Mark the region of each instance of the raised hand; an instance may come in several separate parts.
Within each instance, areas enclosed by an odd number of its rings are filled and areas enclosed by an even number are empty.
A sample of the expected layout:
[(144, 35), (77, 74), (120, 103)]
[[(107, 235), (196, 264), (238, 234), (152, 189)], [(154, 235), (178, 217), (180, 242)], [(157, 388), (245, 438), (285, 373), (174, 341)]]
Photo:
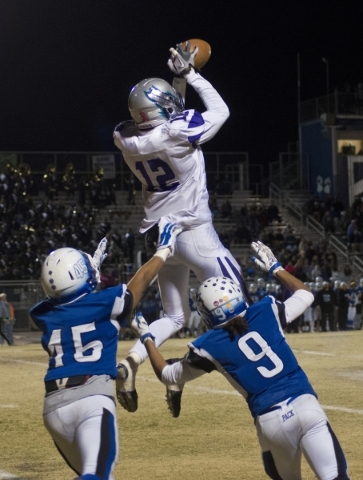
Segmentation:
[(251, 247), (256, 253), (259, 257), (259, 260), (255, 257), (251, 257), (251, 260), (263, 270), (273, 274), (274, 276), (278, 270), (283, 270), (281, 265), (276, 258), (272, 252), (270, 248), (263, 244), (263, 243), (259, 241), (257, 242), (252, 242)]
[(139, 338), (142, 343), (143, 343), (148, 340), (154, 341), (154, 337), (151, 333), (149, 329), (149, 327), (145, 319), (142, 315), (142, 313), (138, 312), (132, 321), (131, 323), (131, 327)]

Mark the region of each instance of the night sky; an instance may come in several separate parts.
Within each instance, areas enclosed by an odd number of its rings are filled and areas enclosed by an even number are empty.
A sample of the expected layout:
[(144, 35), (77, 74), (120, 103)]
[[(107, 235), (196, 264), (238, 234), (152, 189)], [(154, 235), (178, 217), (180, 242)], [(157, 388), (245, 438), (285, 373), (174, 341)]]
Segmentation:
[[(298, 139), (297, 114), (297, 57), (300, 53), (301, 100), (326, 95), (327, 89), (326, 65), (321, 57), (328, 59), (330, 89), (343, 91), (347, 82), (354, 89), (363, 78), (363, 2), (339, 1), (228, 1), (222, 2), (191, 0), (178, 1), (112, 0), (0, 0), (0, 133), (0, 150), (39, 151), (115, 151), (112, 135), (115, 124), (129, 118), (127, 99), (131, 87), (143, 78), (155, 76), (171, 81), (172, 75), (166, 64), (170, 47), (189, 38), (202, 38), (211, 44), (213, 56), (201, 72), (218, 90), (230, 108), (231, 116), (214, 139), (204, 146), (204, 151), (248, 151), (251, 163), (264, 163), (277, 160), (279, 151), (286, 151), (288, 143)], [(186, 107), (202, 109), (201, 103), (192, 90), (188, 89)]]

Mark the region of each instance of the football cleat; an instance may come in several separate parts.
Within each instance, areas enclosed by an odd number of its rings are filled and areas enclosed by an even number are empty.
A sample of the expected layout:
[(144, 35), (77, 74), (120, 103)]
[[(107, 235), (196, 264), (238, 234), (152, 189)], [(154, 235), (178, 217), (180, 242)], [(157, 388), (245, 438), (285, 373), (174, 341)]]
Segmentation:
[(172, 385), (174, 386), (169, 385), (166, 390), (166, 400), (168, 407), (173, 417), (176, 418), (179, 416), (181, 409), (181, 398), (183, 390), (184, 385)]
[(138, 396), (135, 385), (135, 378), (137, 370), (137, 365), (133, 361), (124, 360), (117, 365), (116, 389), (116, 393), (118, 401), (123, 408), (129, 412), (133, 412), (137, 411), (138, 407)]

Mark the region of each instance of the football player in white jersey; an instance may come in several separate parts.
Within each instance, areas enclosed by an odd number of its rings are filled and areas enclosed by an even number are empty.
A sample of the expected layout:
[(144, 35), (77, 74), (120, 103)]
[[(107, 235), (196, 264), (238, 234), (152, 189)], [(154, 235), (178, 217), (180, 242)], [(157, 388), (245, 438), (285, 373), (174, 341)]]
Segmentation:
[(117, 374), (116, 365), (116, 356), (120, 323), (137, 305), (144, 291), (172, 252), (176, 236), (182, 229), (163, 218), (159, 223), (160, 233), (156, 254), (139, 269), (127, 285), (123, 284), (94, 292), (100, 280), (100, 266), (106, 255), (107, 239), (102, 240), (93, 256), (72, 248), (63, 248), (53, 251), (45, 260), (42, 269), (42, 287), (48, 298), (32, 307), (29, 314), (42, 333), (42, 345), (49, 355), (49, 366), (44, 380), (46, 392), (43, 413), (44, 423), (60, 453), (70, 467), (84, 480), (114, 480), (113, 471), (118, 454), (118, 430), (116, 422), (116, 407), (114, 397), (114, 380)]
[(283, 303), (271, 296), (266, 296), (256, 303), (248, 307), (240, 286), (226, 277), (213, 277), (202, 283), (197, 293), (197, 305), (203, 320), (210, 330), (188, 345), (189, 351), (184, 358), (171, 364), (167, 363), (157, 349), (147, 324), (141, 315), (137, 315), (132, 324), (146, 348), (156, 375), (165, 385), (190, 381), (213, 371), (219, 371), (246, 400), (255, 422), (265, 472), (272, 480), (301, 480), (301, 460), (303, 454), (318, 480), (349, 480), (345, 456), (313, 388), (285, 339), (283, 332), (286, 325), (301, 315), (313, 301), (313, 294), (301, 281), (284, 270), (269, 248), (259, 241), (251, 245), (259, 258), (252, 258), (259, 267), (273, 275), (289, 289), (293, 295)]
[[(158, 279), (164, 316), (150, 325), (158, 347), (183, 327), (190, 315), (188, 300), (189, 275), (192, 270), (200, 282), (212, 276), (224, 275), (233, 279), (239, 284), (244, 285), (239, 264), (228, 250), (221, 243), (212, 223), (212, 217), (208, 202), (209, 198), (206, 181), (205, 164), (201, 146), (215, 135), (229, 116), (229, 109), (221, 97), (211, 84), (195, 71), (192, 65), (196, 51), (190, 52), (188, 46), (184, 51), (179, 44), (178, 50), (172, 49), (168, 65), (176, 77), (173, 82), (178, 91), (164, 80), (157, 78), (148, 78), (134, 86), (129, 96), (128, 105), (133, 120), (124, 122), (117, 126), (114, 132), (114, 142), (121, 151), (128, 166), (142, 184), (143, 203), (145, 215), (140, 228), (141, 233), (148, 232), (146, 236), (152, 245), (152, 234), (160, 216), (167, 215), (185, 229), (178, 237), (173, 258), (167, 261), (158, 275)], [(135, 379), (138, 366), (146, 360), (147, 354), (145, 347), (138, 341), (119, 365), (119, 372), (116, 384), (118, 399), (121, 405), (130, 412), (136, 411), (138, 406)], [(205, 111), (201, 113), (193, 109), (184, 109), (183, 95), (187, 83), (196, 90), (205, 106)], [(167, 392), (167, 400), (177, 404), (181, 394), (181, 389)]]

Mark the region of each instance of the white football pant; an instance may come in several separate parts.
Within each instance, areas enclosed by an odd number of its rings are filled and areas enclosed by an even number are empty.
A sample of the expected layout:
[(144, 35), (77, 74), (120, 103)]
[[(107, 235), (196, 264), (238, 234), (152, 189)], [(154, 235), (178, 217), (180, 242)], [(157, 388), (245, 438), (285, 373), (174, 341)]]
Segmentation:
[[(240, 267), (228, 249), (223, 246), (212, 224), (208, 223), (196, 229), (184, 231), (176, 238), (175, 254), (167, 260), (158, 275), (159, 286), (164, 313), (164, 317), (152, 323), (149, 328), (155, 339), (155, 345), (159, 346), (183, 327), (190, 316), (189, 297), (189, 282), (190, 270), (194, 273), (200, 283), (213, 276), (227, 276), (239, 284), (243, 281), (241, 276)], [(145, 348), (139, 340), (129, 352), (136, 352), (144, 362), (148, 355)]]
[(349, 479), (346, 472), (347, 467), (344, 455), (339, 443), (329, 424), (326, 416), (316, 397), (312, 395), (306, 394), (298, 397), (290, 402), (286, 401), (278, 404), (281, 408), (257, 417), (256, 422), (257, 433), (262, 452), (263, 461), (266, 473), (273, 479), (290, 480), (301, 480), (301, 455), (303, 455), (319, 480)]
[(78, 400), (44, 415), (44, 423), (60, 453), (72, 469), (79, 475), (93, 474), (104, 480), (114, 480), (112, 472), (118, 456), (118, 432), (116, 420), (116, 406), (112, 399), (103, 395), (95, 395)]

